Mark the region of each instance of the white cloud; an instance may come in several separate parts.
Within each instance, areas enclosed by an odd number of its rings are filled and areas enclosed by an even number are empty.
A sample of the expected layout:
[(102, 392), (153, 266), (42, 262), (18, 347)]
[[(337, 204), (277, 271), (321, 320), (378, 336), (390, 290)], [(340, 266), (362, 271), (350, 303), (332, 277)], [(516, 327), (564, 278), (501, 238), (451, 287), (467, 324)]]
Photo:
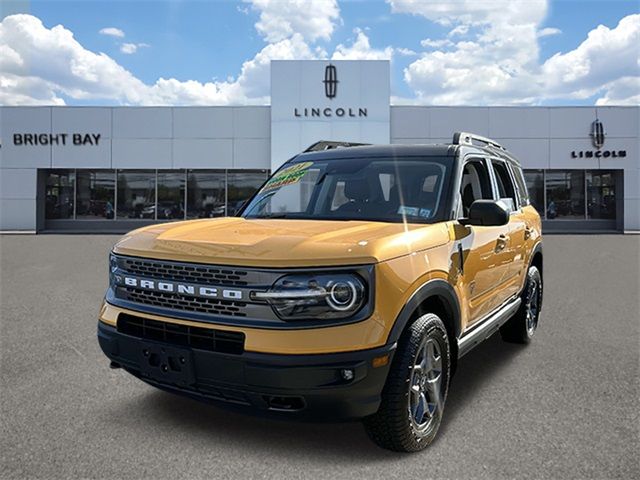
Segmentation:
[(332, 57), (335, 60), (390, 60), (393, 54), (393, 48), (388, 46), (381, 50), (372, 48), (368, 36), (361, 29), (357, 28), (353, 30), (356, 35), (356, 40), (349, 46), (342, 44), (337, 45)]
[(605, 91), (604, 95), (596, 100), (596, 105), (640, 105), (640, 77), (625, 77), (618, 79), (606, 84), (603, 89)]
[(136, 53), (139, 48), (146, 48), (151, 46), (145, 43), (123, 43), (120, 47), (120, 51), (125, 54), (132, 54)]
[(602, 24), (590, 32), (585, 40), (575, 49), (564, 54), (558, 53), (549, 58), (542, 66), (542, 73), (545, 79), (545, 86), (551, 90), (554, 95), (572, 98), (586, 98), (605, 92), (599, 101), (610, 103), (614, 100), (627, 103), (626, 98), (632, 99), (638, 97), (639, 92), (628, 91), (628, 87), (635, 85), (640, 77), (640, 58), (639, 54), (640, 36), (640, 13), (623, 18), (615, 28), (611, 29)]
[(79, 100), (110, 101), (122, 104), (146, 105), (220, 104), (266, 103), (269, 92), (269, 63), (271, 59), (306, 59), (317, 58), (317, 52), (310, 49), (300, 34), (293, 34), (290, 38), (265, 46), (254, 58), (243, 63), (240, 75), (235, 81), (215, 82), (181, 81), (174, 78), (159, 78), (152, 86), (144, 83), (106, 54), (93, 52), (84, 48), (73, 36), (72, 32), (60, 25), (47, 29), (38, 18), (25, 14), (6, 16), (0, 24), (0, 103), (6, 105), (43, 104), (64, 104), (64, 96)]
[(124, 38), (125, 34), (122, 30), (115, 27), (105, 27), (107, 28), (102, 28), (99, 32), (100, 34), (119, 38)]
[(569, 52), (556, 54), (545, 62), (541, 62), (539, 56), (539, 38), (562, 33), (558, 28), (540, 28), (547, 12), (547, 2), (543, 0), (498, 0), (490, 2), (478, 2), (470, 0), (456, 0), (448, 2), (430, 2), (407, 0), (388, 0), (394, 12), (409, 13), (422, 16), (432, 21), (451, 28), (448, 37), (466, 30), (468, 40), (454, 43), (448, 38), (422, 40), (422, 46), (430, 49), (404, 70), (404, 78), (422, 103), (438, 104), (538, 104), (550, 99), (586, 99), (600, 94), (599, 103), (633, 103), (639, 93), (633, 91), (640, 73), (638, 65), (638, 46), (640, 42), (640, 15), (631, 15), (623, 19), (617, 27), (612, 29), (600, 26), (590, 32), (587, 39), (579, 47)]
[(493, 0), (489, 1), (469, 0), (428, 1), (422, 0), (387, 0), (394, 13), (406, 13), (422, 16), (441, 25), (448, 26), (456, 24), (471, 25), (481, 25), (499, 22), (527, 23), (536, 22), (545, 15), (547, 7), (547, 0)]
[(302, 35), (304, 39), (312, 42), (320, 39), (329, 40), (340, 17), (340, 11), (336, 0), (243, 0), (252, 4), (252, 10), (260, 12), (259, 20), (255, 25), (258, 32), (269, 42), (277, 42), (290, 37), (296, 33)]
[(426, 48), (439, 48), (451, 46), (454, 44), (448, 39), (437, 39), (437, 40), (426, 38), (428, 39), (425, 39), (420, 42), (421, 46), (422, 46)]
[(402, 47), (398, 47), (393, 50), (399, 55), (404, 56), (415, 56), (418, 54), (414, 50)]
[(558, 35), (562, 33), (560, 29), (552, 27), (547, 27), (538, 31), (538, 37), (540, 38), (550, 36)]
[(470, 28), (468, 24), (461, 24), (452, 29), (448, 34), (448, 37), (458, 36), (462, 36), (466, 35), (469, 31), (469, 27)]

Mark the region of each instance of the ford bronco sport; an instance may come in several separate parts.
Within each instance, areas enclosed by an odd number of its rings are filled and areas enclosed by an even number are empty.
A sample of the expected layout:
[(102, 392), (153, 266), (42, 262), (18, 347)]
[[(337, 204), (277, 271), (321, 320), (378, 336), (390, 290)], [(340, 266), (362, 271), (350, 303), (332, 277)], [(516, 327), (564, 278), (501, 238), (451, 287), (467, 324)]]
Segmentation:
[(308, 419), (363, 419), (368, 434), (379, 446), (398, 451), (418, 451), (433, 441), (441, 421), (450, 382), (458, 359), (498, 330), (507, 342), (528, 343), (536, 330), (542, 301), (542, 253), (540, 216), (530, 204), (521, 167), (514, 157), (492, 140), (467, 133), (456, 133), (452, 144), (359, 146), (321, 141), (287, 162), (270, 178), (235, 217), (189, 221), (148, 226), (127, 234), (116, 244), (109, 258), (109, 287), (99, 315), (98, 342), (114, 368), (120, 368), (161, 389), (242, 409)]

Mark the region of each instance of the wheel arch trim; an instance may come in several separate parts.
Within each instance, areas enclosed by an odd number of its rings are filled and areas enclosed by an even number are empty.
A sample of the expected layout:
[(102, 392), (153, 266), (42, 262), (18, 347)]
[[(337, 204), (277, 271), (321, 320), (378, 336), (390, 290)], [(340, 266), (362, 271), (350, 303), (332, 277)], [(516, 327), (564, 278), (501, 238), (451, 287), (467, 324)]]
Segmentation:
[(439, 279), (435, 279), (427, 282), (418, 288), (411, 296), (397, 316), (388, 338), (387, 343), (397, 342), (405, 328), (417, 310), (426, 300), (436, 297), (444, 301), (445, 307), (447, 307), (452, 318), (442, 320), (446, 323), (450, 321), (455, 337), (459, 338), (461, 331), (461, 318), (459, 300), (452, 286), (444, 280)]

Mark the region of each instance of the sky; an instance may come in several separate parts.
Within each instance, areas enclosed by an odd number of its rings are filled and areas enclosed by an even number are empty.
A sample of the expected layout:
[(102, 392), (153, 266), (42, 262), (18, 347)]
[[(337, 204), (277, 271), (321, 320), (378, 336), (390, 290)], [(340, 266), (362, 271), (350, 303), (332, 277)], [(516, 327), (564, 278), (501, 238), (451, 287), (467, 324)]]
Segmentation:
[(163, 1), (25, 1), (1, 0), (0, 5), (0, 105), (232, 105), (269, 103), (269, 62), (273, 59), (390, 59), (392, 104), (450, 105), (640, 105), (640, 2), (623, 0), (399, 0), (360, 1), (315, 0)]

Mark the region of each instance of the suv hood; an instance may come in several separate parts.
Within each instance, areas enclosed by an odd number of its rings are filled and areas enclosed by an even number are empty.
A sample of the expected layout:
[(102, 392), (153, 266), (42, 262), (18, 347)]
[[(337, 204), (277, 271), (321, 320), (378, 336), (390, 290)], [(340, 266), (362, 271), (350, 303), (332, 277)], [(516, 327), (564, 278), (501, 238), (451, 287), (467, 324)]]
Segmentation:
[(296, 267), (368, 264), (380, 262), (444, 244), (450, 239), (445, 222), (431, 225), (390, 223), (362, 221), (292, 220), (278, 219), (247, 219), (236, 217), (228, 217), (155, 225), (136, 230), (123, 237), (114, 248), (114, 252), (125, 255), (202, 263), (263, 267)]

